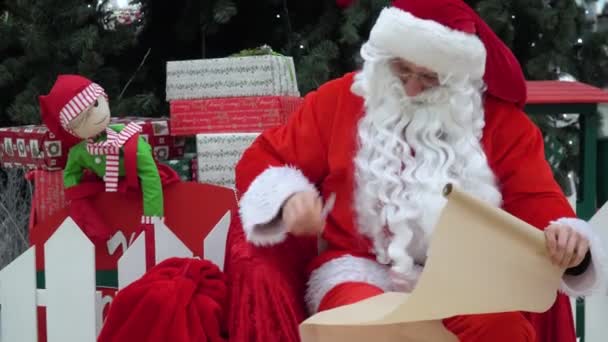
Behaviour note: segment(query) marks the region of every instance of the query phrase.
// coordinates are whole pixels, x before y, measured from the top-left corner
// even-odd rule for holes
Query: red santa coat
[[[282,242],[288,236],[279,219],[275,220],[285,200],[295,192],[316,189],[325,198],[332,193],[336,194],[335,207],[328,217],[323,236],[329,248],[311,263],[309,271],[313,272],[328,262],[346,254],[374,260],[370,242],[357,232],[353,210],[354,190],[354,162],[357,140],[357,123],[364,113],[363,99],[351,93],[354,72],[328,83],[306,96],[303,106],[294,113],[286,125],[264,132],[244,154],[236,169],[236,187],[240,202],[240,215],[247,239],[257,245],[269,245]],[[482,144],[491,168],[496,175],[503,199],[503,209],[540,229],[546,227],[551,221],[576,216],[553,177],[552,172],[545,159],[542,134],[525,114],[514,105],[486,96],[484,105],[485,121]],[[542,316],[534,314],[528,315],[537,329],[539,341],[574,341],[573,319],[568,298],[561,294],[552,309]],[[564,279],[563,289],[574,295],[582,295],[597,282],[600,272],[595,261],[583,275]],[[591,232],[581,224],[576,224],[584,233],[591,238]],[[592,251],[600,246],[593,239]]]

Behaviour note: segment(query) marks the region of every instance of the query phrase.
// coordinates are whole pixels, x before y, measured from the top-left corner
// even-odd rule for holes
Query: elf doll
[[[69,214],[94,243],[105,243],[113,232],[96,211],[90,201],[90,196],[103,191],[110,192],[125,191],[129,189],[140,189],[143,195],[143,210],[141,222],[144,229],[151,228],[155,220],[164,220],[163,199],[163,186],[180,179],[172,169],[156,164],[151,147],[139,134],[142,127],[135,123],[110,125],[110,113],[107,95],[102,87],[81,76],[75,75],[59,75],[49,94],[39,97],[42,120],[51,132],[57,136],[69,149],[64,175],[65,195],[69,203]],[[94,175],[92,183],[88,171]]]

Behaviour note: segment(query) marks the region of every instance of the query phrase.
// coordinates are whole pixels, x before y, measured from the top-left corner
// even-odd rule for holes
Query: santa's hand
[[[546,240],[546,244],[551,258],[554,264],[564,268],[569,268],[578,266],[583,260],[589,249],[589,240],[582,235],[570,226],[562,224],[551,224],[544,231]]]
[[[321,232],[324,224],[322,216],[322,200],[316,192],[308,191],[297,193],[288,198],[283,207],[282,219],[288,231],[295,235],[316,235]]]

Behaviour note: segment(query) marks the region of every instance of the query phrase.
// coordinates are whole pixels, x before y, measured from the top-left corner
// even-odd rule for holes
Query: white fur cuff
[[[586,221],[575,218],[562,218],[551,223],[568,225],[588,239],[590,243],[590,250],[592,258],[591,262],[586,271],[582,274],[577,276],[565,275],[562,280],[561,290],[569,296],[584,296],[601,293],[603,296],[606,290],[606,255],[601,241],[591,226]]]
[[[310,313],[313,314],[317,312],[320,304],[326,294],[338,285],[349,282],[362,282],[377,286],[384,291],[392,291],[392,284],[388,266],[383,265],[374,260],[346,255],[327,262],[317,269],[313,271],[309,280],[306,295],[306,301]]]
[[[272,245],[283,241],[286,237],[287,233],[280,219],[275,220],[284,202],[294,193],[305,191],[317,191],[314,185],[297,169],[289,167],[270,167],[260,174],[251,184],[242,197],[240,203],[240,216],[247,240],[256,245]]]

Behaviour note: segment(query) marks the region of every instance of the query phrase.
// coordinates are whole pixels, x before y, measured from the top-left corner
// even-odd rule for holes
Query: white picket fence
[[[102,297],[101,292],[96,290],[95,247],[71,218],[67,218],[44,245],[46,289],[36,289],[35,247],[30,248],[0,272],[0,342],[38,342],[38,326],[37,307],[46,307],[47,342],[94,342],[102,327],[102,313],[105,306],[111,301],[112,297],[108,296]],[[127,243],[124,236],[116,235],[114,240],[109,244],[110,253],[121,245],[125,251],[118,262],[118,289],[122,289],[143,275],[145,271],[145,233],[141,233],[130,246],[126,247]],[[185,245],[171,230],[162,223],[156,223],[154,232],[156,264],[171,257],[192,257],[193,253]],[[212,261],[223,269],[224,259],[224,250],[231,212],[227,212],[205,239],[204,246],[205,259]]]
[[[95,247],[69,217],[63,223],[44,245],[46,289],[37,289],[36,282],[35,255],[35,246],[29,249],[0,272],[0,342],[34,342],[38,341],[37,320],[37,307],[46,307],[47,342],[93,342],[101,329],[103,308],[112,300],[110,296],[102,297],[101,292],[96,291],[95,262]],[[141,234],[130,244],[121,232],[113,237],[108,245],[110,255],[122,246],[123,254],[118,261],[118,289],[122,289],[145,273],[145,234]],[[585,313],[585,342],[604,342],[608,333],[608,326],[603,322],[608,314],[608,295],[599,295],[586,298]],[[192,252],[164,224],[158,223],[154,228],[156,264],[170,257],[192,257]],[[230,224],[230,213],[228,211],[204,240],[204,258],[213,262],[223,269],[224,261],[224,250],[228,228]],[[608,242],[608,205],[605,205],[590,221],[600,234],[604,243]]]

